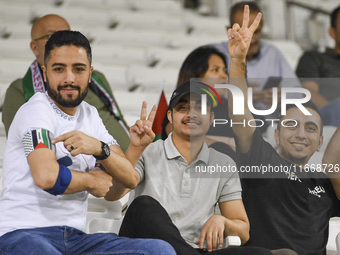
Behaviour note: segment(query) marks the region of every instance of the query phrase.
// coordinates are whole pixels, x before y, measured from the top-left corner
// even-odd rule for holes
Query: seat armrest
[[[239,236],[228,236],[224,238],[223,248],[232,247],[242,246],[241,245],[241,240]]]

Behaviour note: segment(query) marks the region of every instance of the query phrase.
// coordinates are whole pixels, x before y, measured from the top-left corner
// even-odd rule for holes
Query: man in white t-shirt
[[[119,237],[115,234],[99,234],[89,235],[83,232],[85,229],[88,193],[100,198],[110,191],[113,178],[124,187],[133,188],[137,185],[138,174],[115,140],[105,128],[95,108],[84,102],[93,69],[91,65],[91,49],[88,41],[81,33],[72,31],[57,31],[48,41],[45,48],[45,66],[42,67],[47,88],[47,93],[37,93],[24,105],[18,110],[10,129],[4,158],[3,177],[3,189],[0,201],[0,253],[7,254],[153,254],[175,254],[173,248],[162,240],[134,239]],[[96,167],[96,159],[105,168],[106,172]]]

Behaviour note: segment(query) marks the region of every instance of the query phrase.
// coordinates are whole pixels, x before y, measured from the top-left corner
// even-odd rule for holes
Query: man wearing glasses
[[[15,80],[8,88],[5,97],[4,103],[2,109],[2,121],[4,124],[7,136],[9,128],[18,109],[32,97],[37,92],[45,92],[46,85],[43,79],[41,66],[44,66],[44,58],[45,44],[54,32],[62,30],[71,30],[68,22],[63,18],[57,15],[49,14],[38,19],[33,25],[31,31],[31,41],[30,46],[32,51],[37,58],[31,65],[24,78]],[[115,137],[121,148],[125,152],[130,142],[125,121],[117,104],[110,87],[104,75],[97,71],[92,72],[92,78],[89,84],[89,90],[87,95],[85,101],[96,107],[105,126],[111,135]]]

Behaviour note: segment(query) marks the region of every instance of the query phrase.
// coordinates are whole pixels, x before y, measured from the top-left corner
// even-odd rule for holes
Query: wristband
[[[46,190],[44,190],[52,195],[59,195],[64,193],[68,187],[72,179],[72,175],[70,169],[65,166],[61,164],[59,164],[59,173],[56,181],[54,186],[50,189]]]
[[[107,173],[106,169],[105,168],[101,163],[99,166],[99,167],[101,170]]]

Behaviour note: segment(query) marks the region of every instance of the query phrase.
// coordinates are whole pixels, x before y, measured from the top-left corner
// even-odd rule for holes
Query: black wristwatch
[[[98,156],[92,155],[98,160],[103,160],[109,157],[110,155],[110,147],[108,146],[109,145],[101,141],[102,145],[102,156]]]

